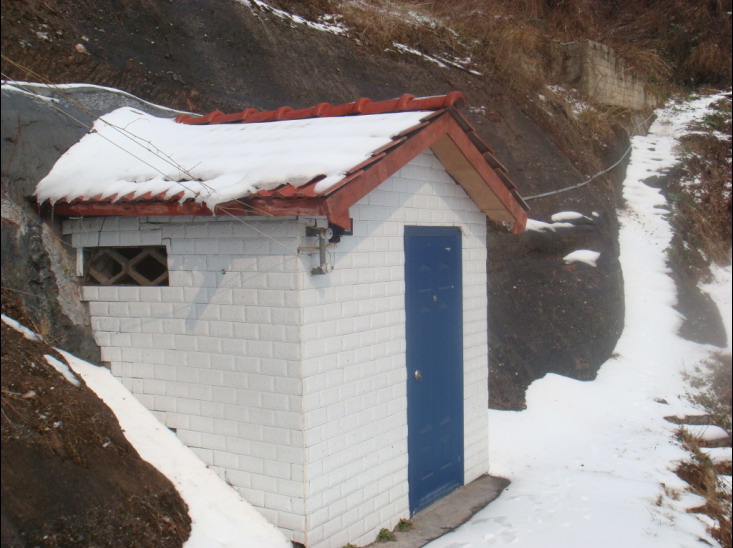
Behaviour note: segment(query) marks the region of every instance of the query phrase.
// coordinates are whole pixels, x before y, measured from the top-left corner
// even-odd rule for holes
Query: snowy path
[[[674,147],[686,124],[699,117],[716,97],[706,97],[679,108],[661,110],[647,137],[635,137],[623,193],[628,206],[621,214],[620,249],[625,282],[626,326],[616,348],[616,356],[603,365],[595,382],[582,382],[551,374],[532,384],[527,394],[527,410],[520,412],[490,411],[490,473],[511,479],[512,483],[499,499],[475,515],[466,525],[430,544],[430,548],[511,547],[541,548],[698,547],[702,538],[717,547],[701,519],[685,510],[700,504],[701,498],[685,492],[686,484],[670,470],[687,455],[674,441],[676,426],[664,420],[663,416],[698,412],[683,397],[687,389],[680,373],[689,370],[712,350],[676,336],[681,319],[674,309],[676,290],[664,261],[672,233],[665,217],[664,196],[640,181],[675,164]],[[669,490],[677,490],[681,496],[674,501]],[[730,308],[722,311],[730,326]],[[730,268],[723,288],[730,288]]]

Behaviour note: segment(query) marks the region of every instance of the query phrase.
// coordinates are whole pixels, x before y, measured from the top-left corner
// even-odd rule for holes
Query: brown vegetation
[[[718,471],[712,461],[701,449],[697,440],[682,429],[678,436],[684,448],[691,452],[691,460],[681,463],[675,471],[678,476],[690,485],[690,491],[704,498],[705,504],[689,510],[690,512],[704,514],[716,521],[717,526],[711,528],[710,532],[723,548],[731,548],[732,544],[731,535],[731,504],[730,495],[726,493],[718,478]]]
[[[405,0],[398,2],[383,0],[366,0],[359,2],[277,0],[274,4],[314,20],[326,14],[336,15],[363,44],[381,49],[388,48],[396,41],[430,54],[449,54],[460,58],[469,57],[480,70],[499,74],[506,79],[527,85],[536,77],[554,43],[594,39],[613,47],[631,68],[662,84],[730,86],[731,80],[730,0],[699,2],[687,0],[646,0],[638,2],[607,2],[603,0],[519,0],[515,1],[473,0],[456,0],[448,3],[435,0]]]
[[[725,264],[730,261],[730,251],[732,215],[730,159],[731,155],[731,99],[729,95],[713,104],[714,111],[701,122],[690,128],[691,133],[680,139],[682,160],[670,175],[666,192],[673,209],[672,223],[678,237],[672,251],[679,259],[679,263],[686,265],[693,280],[704,280],[707,276],[709,263]]]
[[[689,395],[690,400],[705,409],[709,418],[707,422],[717,424],[730,434],[732,430],[733,400],[733,371],[731,367],[731,354],[719,353],[714,354],[695,368],[694,372],[686,376],[686,380],[694,390],[694,393]]]
[[[53,355],[62,362],[64,358],[43,341],[32,341],[3,322],[2,329],[2,546],[180,546],[190,533],[190,521],[186,505],[168,479],[141,458],[125,437],[110,409],[81,380],[77,388],[46,362],[45,355]],[[13,294],[2,289],[2,312],[23,324],[30,325],[30,321]]]
[[[678,476],[689,484],[690,491],[704,498],[706,503],[689,511],[705,514],[712,518],[718,524],[709,531],[724,548],[731,548],[731,516],[732,512],[731,495],[721,483],[717,475],[730,475],[730,463],[712,461],[701,447],[711,445],[693,436],[685,428],[680,428],[677,436],[683,447],[690,452],[690,460],[681,463],[675,470]],[[730,442],[733,405],[733,374],[731,370],[731,354],[716,353],[696,367],[693,373],[686,375],[686,380],[694,391],[687,396],[691,401],[701,407],[707,414],[699,416],[700,424],[714,424],[726,430]],[[684,417],[683,422],[691,425],[695,417]]]

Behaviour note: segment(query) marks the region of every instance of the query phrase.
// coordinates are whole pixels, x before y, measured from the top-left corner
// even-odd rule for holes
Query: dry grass
[[[675,471],[677,475],[688,483],[692,492],[703,497],[706,501],[704,505],[689,511],[706,514],[716,521],[717,526],[709,531],[719,541],[724,548],[731,548],[731,497],[720,482],[718,475],[724,473],[730,474],[730,470],[723,470],[717,465],[701,450],[700,441],[682,427],[677,436],[683,447],[691,453],[691,460],[681,463]],[[695,391],[687,396],[693,402],[701,406],[708,414],[706,421],[711,422],[731,433],[732,397],[733,374],[731,370],[731,354],[716,353],[697,367],[693,373],[686,376],[686,380]]]
[[[731,354],[719,353],[714,354],[695,368],[694,372],[686,375],[686,380],[695,391],[687,397],[694,403],[700,405],[712,417],[714,422],[731,434],[732,428],[733,386],[733,375],[731,359]]]
[[[464,57],[468,50],[455,32],[440,20],[431,18],[425,14],[405,4],[383,0],[373,0],[369,2],[354,2],[341,4],[339,14],[343,23],[351,30],[351,34],[363,44],[381,51],[393,49],[396,42],[428,54],[446,54],[457,57]]]
[[[729,50],[724,52],[719,44],[712,39],[708,39],[693,48],[691,52],[681,65],[681,71],[687,81],[691,82],[714,83],[718,80],[724,78],[730,79],[730,70],[731,59]]]
[[[497,74],[519,86],[533,82],[542,71],[555,44],[589,39],[602,42],[614,48],[632,70],[637,70],[659,84],[673,82],[679,84],[729,86],[731,81],[731,59],[730,0],[713,0],[709,2],[692,2],[688,0],[645,0],[638,2],[608,2],[603,0],[454,0],[447,2],[436,0],[353,0],[346,2],[334,0],[271,0],[275,5],[314,20],[326,14],[336,14],[362,44],[382,50],[397,42],[430,54],[445,53],[459,57],[470,56],[480,70]]]
[[[720,543],[723,548],[731,548],[731,502],[730,498],[719,481],[715,465],[701,449],[697,439],[691,436],[683,427],[678,434],[678,438],[684,448],[691,452],[691,460],[680,464],[675,471],[678,476],[689,484],[690,491],[704,498],[706,502],[702,506],[690,509],[692,513],[706,514],[716,522],[717,526],[710,528],[709,532]]]
[[[684,239],[684,245],[678,247],[685,264],[691,265],[691,273],[698,279],[705,279],[710,262],[725,264],[730,261],[731,223],[731,176],[730,169],[731,147],[731,100],[730,96],[713,104],[715,111],[698,124],[690,128],[692,132],[680,140],[681,163],[671,174],[667,194],[673,207],[672,223],[676,233]]]

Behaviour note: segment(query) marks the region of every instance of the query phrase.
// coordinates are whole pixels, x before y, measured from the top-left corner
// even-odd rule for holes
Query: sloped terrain
[[[2,328],[2,546],[180,546],[190,533],[190,521],[186,505],[168,479],[141,458],[127,440],[112,412],[81,380],[77,387],[47,362],[46,355],[62,361],[63,357],[42,341],[31,340],[4,322]],[[3,289],[1,312],[24,325],[32,324],[15,297]]]
[[[170,3],[141,0],[4,0],[2,18],[2,74],[16,90],[2,89],[2,266],[3,310],[19,321],[33,325],[63,347],[98,364],[99,358],[73,272],[74,264],[59,229],[59,219],[40,219],[27,198],[58,157],[86,132],[95,117],[127,104],[163,116],[172,114],[111,90],[80,88],[30,88],[17,80],[55,84],[80,82],[113,87],[160,105],[194,112],[223,111],[346,102],[362,96],[378,100],[403,94],[432,95],[460,89],[468,98],[467,116],[504,164],[523,195],[531,196],[573,184],[617,161],[627,148],[630,124],[619,113],[617,125],[596,133],[593,117],[580,116],[561,101],[539,99],[556,95],[540,81],[532,83],[534,95],[519,94],[505,73],[474,74],[462,68],[444,68],[419,56],[387,51],[276,16],[256,2],[182,0]],[[95,396],[66,382],[42,357],[51,350],[3,325],[3,545],[103,545],[113,539],[117,545],[178,545],[189,535],[186,510],[169,485],[128,446],[114,419]],[[618,258],[616,207],[621,203],[619,185],[625,172],[624,164],[579,190],[530,201],[532,218],[550,223],[553,228],[514,236],[493,229],[489,231],[489,302],[491,407],[521,409],[528,384],[550,372],[591,380],[612,351],[623,327],[623,284]],[[562,260],[570,252],[585,249],[601,253],[596,267]],[[541,28],[551,2],[536,1],[526,21]],[[572,210],[584,215],[562,227],[552,225],[552,214]],[[330,1],[304,2],[279,2],[282,7],[330,6]],[[667,2],[648,2],[650,13]],[[636,17],[649,34],[654,26]],[[508,55],[515,45],[506,43],[501,49]]]
[[[363,96],[378,100],[409,93],[428,96],[460,89],[470,102],[466,114],[509,171],[524,196],[564,187],[615,161],[625,149],[627,137],[620,127],[601,143],[581,132],[571,111],[558,105],[516,96],[506,81],[495,75],[477,75],[458,68],[444,68],[419,56],[377,51],[353,40],[278,17],[258,5],[232,1],[210,4],[199,2],[150,3],[137,0],[88,2],[24,2],[9,0],[3,7],[3,73],[6,78],[56,83],[83,82],[116,87],[158,104],[196,112],[241,110],[245,108],[302,107],[325,101],[337,104]],[[493,229],[489,233],[491,370],[492,406],[521,408],[528,383],[551,371],[590,380],[613,347],[622,326],[622,281],[617,258],[615,209],[619,202],[616,186],[623,172],[622,165],[605,177],[574,192],[531,201],[531,217],[548,221],[553,213],[574,209],[593,221],[559,233],[512,236]],[[35,111],[47,110],[40,118],[59,122],[68,110],[78,111],[78,89],[56,92],[59,102],[53,106],[28,98],[3,110],[3,193],[31,219],[37,219],[24,202],[41,176],[84,128],[67,117],[54,138],[37,139],[45,130]],[[53,332],[54,326],[69,326],[68,311],[58,309],[55,285],[73,286],[73,280],[60,282],[35,234],[33,259],[14,240],[39,229],[26,219],[3,230],[4,242],[19,253],[3,252],[3,285],[16,290],[39,322],[43,316],[55,336],[64,337],[64,328]],[[577,249],[592,249],[603,254],[598,268],[567,268],[561,257]],[[30,295],[22,273],[39,271],[49,273],[40,285],[47,302]],[[101,114],[104,108],[90,108],[109,94],[98,92],[98,99],[82,101],[92,113]]]

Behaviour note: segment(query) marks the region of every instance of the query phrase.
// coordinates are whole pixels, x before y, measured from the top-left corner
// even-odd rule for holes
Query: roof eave
[[[206,216],[220,215],[241,216],[323,216],[327,215],[323,200],[318,198],[304,199],[293,199],[275,198],[267,199],[235,200],[218,204],[213,212],[205,203],[191,201],[181,202],[148,201],[112,202],[79,201],[75,202],[61,202],[51,205],[47,203],[40,205],[41,211],[49,207],[55,214],[68,217],[81,216]]]
[[[475,203],[490,219],[498,224],[510,225],[513,233],[523,233],[528,218],[526,205],[505,173],[501,173],[489,165],[487,155],[493,156],[487,146],[480,140],[466,120],[452,107],[436,117],[427,125],[422,127],[397,146],[388,151],[378,162],[373,163],[360,172],[352,173],[325,193],[326,210],[348,221],[348,209],[354,204],[426,149],[431,148],[451,176],[460,184]],[[484,151],[479,150],[478,142],[483,144]]]
[[[93,200],[56,203],[52,208],[56,214],[66,216],[209,216],[213,215],[252,216],[326,216],[333,224],[346,228],[350,227],[349,208],[429,147],[448,172],[483,212],[497,224],[510,225],[513,233],[521,233],[526,225],[528,209],[504,169],[465,118],[454,108],[448,108],[428,116],[429,122],[418,126],[409,133],[403,133],[389,147],[383,147],[373,159],[352,168],[342,180],[320,195],[308,197],[284,197],[273,195],[247,197],[217,205],[213,212],[205,203],[192,201],[137,200],[111,201]]]

